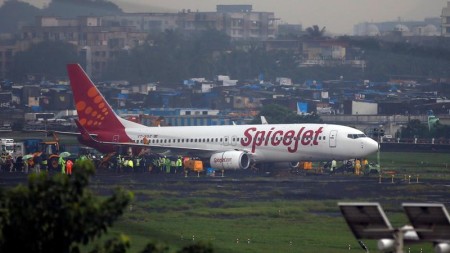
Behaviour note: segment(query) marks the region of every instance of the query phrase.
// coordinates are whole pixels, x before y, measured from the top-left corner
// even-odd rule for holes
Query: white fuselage
[[[213,126],[177,127],[135,127],[126,127],[125,131],[129,138],[136,143],[144,143],[152,147],[171,149],[176,149],[213,153],[235,150],[247,152],[253,161],[258,162],[308,161],[325,161],[333,159],[340,160],[365,157],[377,151],[378,143],[365,135],[359,130],[345,126],[324,124],[267,124],[265,125],[247,125]]]
[[[187,153],[191,155],[209,159],[212,168],[227,169],[247,169],[251,162],[290,162],[339,160],[363,158],[378,150],[378,143],[370,138],[360,131],[346,126],[321,124],[269,124],[264,120],[262,125],[197,126],[179,127],[148,127],[120,118],[113,110],[79,64],[68,64],[67,69],[73,94],[78,117],[75,122],[80,132],[79,141],[102,152],[122,152],[124,148],[139,153],[148,149],[154,152],[158,149],[166,150],[176,155]]]

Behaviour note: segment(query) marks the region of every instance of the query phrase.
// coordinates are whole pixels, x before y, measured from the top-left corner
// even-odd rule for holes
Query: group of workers
[[[168,173],[181,173],[184,169],[183,163],[190,158],[178,156],[176,159],[163,156],[142,156],[120,155],[120,154],[110,159],[108,167],[107,168],[115,170],[118,172],[145,172]],[[50,159],[44,154],[38,152],[32,155],[12,157],[11,155],[6,154],[2,154],[0,158],[0,171],[11,172],[22,172],[26,173],[33,172],[49,171],[60,172],[63,174],[72,174],[73,165],[75,161],[71,159],[60,156]],[[90,154],[82,154],[75,160],[83,160],[88,159],[93,160],[96,165],[102,162],[100,156],[98,159]]]
[[[366,159],[359,159],[355,158],[355,159],[348,160],[344,160],[342,166],[345,166],[349,172],[349,169],[352,169],[355,175],[360,175],[364,173],[361,171],[369,166],[368,160]],[[338,167],[337,166],[337,162],[334,158],[331,162],[330,167],[330,174],[334,174],[336,171]]]
[[[179,173],[186,172],[188,168],[185,166],[187,161],[193,158],[179,156],[175,158],[170,158],[166,156],[142,156],[120,155],[115,156],[111,159],[107,168],[115,170],[118,172],[138,172],[171,173]],[[30,172],[35,172],[39,173],[42,170],[58,169],[61,173],[71,175],[74,162],[70,159],[66,159],[61,156],[56,159],[51,160],[44,154],[37,153],[32,156],[19,156],[14,159],[11,155],[6,154],[2,154],[0,160],[0,171],[19,172],[29,173]],[[351,159],[342,161],[342,165],[347,172],[353,171],[355,175],[359,175],[363,174],[363,170],[369,166],[367,159]],[[329,168],[330,174],[334,174],[339,170],[337,161],[334,159],[325,166]],[[95,159],[90,154],[82,154],[76,160]],[[312,169],[312,163],[304,162],[302,166],[304,170]]]
[[[14,157],[8,154],[2,154],[0,158],[0,171],[11,172],[21,172],[25,173],[34,172],[38,173],[42,171],[50,171],[51,168],[56,169],[60,169],[61,173],[66,174],[72,174],[72,170],[74,162],[70,159],[65,159],[64,157],[60,156],[54,159],[49,159],[46,154],[38,152],[32,155],[22,156],[21,155]]]
[[[189,159],[187,158],[183,158],[180,156],[174,159],[172,159],[166,156],[135,156],[135,157],[127,155],[126,156],[120,155],[116,155],[116,162],[111,163],[111,167],[116,169],[119,172],[149,172],[172,173],[178,173],[182,172],[184,167],[183,164],[184,164],[183,159]]]
[[[6,153],[2,153],[0,159],[0,171],[11,171],[17,170],[16,163],[15,159],[10,155]],[[21,158],[20,157],[19,162],[21,162]]]

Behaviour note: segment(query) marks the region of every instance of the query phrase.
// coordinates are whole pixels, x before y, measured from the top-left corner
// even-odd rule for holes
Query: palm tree
[[[306,30],[308,34],[309,37],[315,38],[319,38],[323,37],[323,36],[325,32],[326,28],[324,26],[321,30],[318,25],[314,25],[311,27],[306,28]]]

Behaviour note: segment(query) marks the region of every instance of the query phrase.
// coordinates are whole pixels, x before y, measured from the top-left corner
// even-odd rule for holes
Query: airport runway
[[[348,201],[379,202],[385,204],[393,204],[398,207],[404,202],[435,202],[450,204],[448,196],[450,186],[450,182],[445,180],[431,179],[424,180],[415,178],[405,180],[405,176],[397,176],[392,180],[391,176],[386,176],[380,180],[379,176],[356,176],[352,174],[341,175],[304,175],[288,174],[278,175],[256,174],[246,171],[232,171],[226,172],[224,177],[219,176],[213,177],[191,173],[187,178],[182,174],[124,173],[119,173],[108,171],[101,171],[91,178],[91,188],[95,191],[113,186],[120,186],[132,191],[143,189],[172,191],[182,194],[191,195],[213,188],[232,189],[236,196],[224,195],[223,198],[257,198],[263,200],[269,200],[275,197],[279,199],[325,200]],[[21,183],[26,184],[26,174],[18,172],[0,172],[0,187],[7,188]],[[99,191],[100,194],[106,193]]]

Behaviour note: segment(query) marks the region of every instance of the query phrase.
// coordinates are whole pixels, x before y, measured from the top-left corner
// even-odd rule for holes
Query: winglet
[[[265,117],[266,116],[261,116],[261,122],[263,125],[268,124],[268,122]]]

